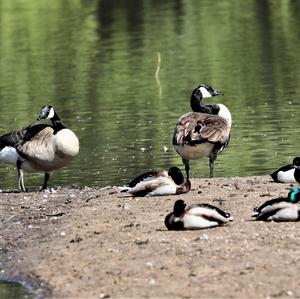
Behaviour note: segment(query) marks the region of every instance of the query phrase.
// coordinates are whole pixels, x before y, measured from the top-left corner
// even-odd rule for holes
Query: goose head
[[[192,110],[195,111],[194,108],[197,109],[201,104],[202,99],[210,98],[216,96],[223,95],[225,94],[220,91],[216,90],[211,86],[206,84],[200,84],[194,89],[192,93],[190,102],[191,104]]]
[[[184,178],[182,174],[182,173],[179,168],[175,167],[171,167],[168,172],[168,175],[172,178],[175,183],[175,184],[180,185],[184,182]]]
[[[288,195],[288,198],[290,202],[294,203],[298,203],[300,200],[300,188],[294,187],[296,188],[292,188]]]
[[[202,98],[200,99],[209,98],[220,95],[224,95],[222,92],[215,89],[211,86],[206,84],[201,84],[197,86],[192,93],[192,97],[194,95],[200,97]]]
[[[42,107],[40,112],[37,118],[37,120],[46,119],[51,119],[55,116],[55,112],[54,108],[50,105],[46,105]]]

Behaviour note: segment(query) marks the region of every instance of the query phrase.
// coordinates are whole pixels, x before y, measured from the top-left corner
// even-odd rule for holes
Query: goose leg
[[[214,167],[215,163],[215,159],[209,159],[210,174],[210,178],[213,178]]]
[[[189,179],[189,172],[190,168],[189,164],[189,160],[182,159],[183,162],[185,166],[186,176],[187,174],[187,179]]]
[[[17,162],[18,176],[18,186],[20,191],[23,192],[27,192],[27,188],[26,190],[24,183],[24,179],[23,170],[22,171],[21,166],[22,162],[18,160]]]
[[[47,184],[50,176],[50,174],[45,172],[44,181],[42,188],[40,191],[40,192],[46,189],[47,188]]]

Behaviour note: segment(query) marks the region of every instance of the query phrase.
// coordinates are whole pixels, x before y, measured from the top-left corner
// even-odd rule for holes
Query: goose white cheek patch
[[[53,108],[51,108],[49,114],[47,118],[51,119],[52,118],[53,118],[55,113]]]
[[[207,90],[206,88],[202,87],[199,88],[199,89],[202,94],[203,98],[211,98],[212,96]]]

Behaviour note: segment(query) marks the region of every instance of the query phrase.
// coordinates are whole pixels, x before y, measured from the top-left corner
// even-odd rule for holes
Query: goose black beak
[[[224,94],[224,93],[220,91],[214,90],[213,96],[218,96],[219,95],[223,96]]]
[[[37,121],[38,121],[45,118],[45,114],[42,112],[40,113],[39,113],[37,117]]]

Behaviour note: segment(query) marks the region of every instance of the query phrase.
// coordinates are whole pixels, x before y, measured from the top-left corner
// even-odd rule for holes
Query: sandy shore
[[[0,193],[1,230],[0,239],[0,266],[1,274],[31,282],[37,293],[47,298],[206,298],[275,298],[300,297],[299,267],[300,263],[300,223],[268,223],[251,221],[252,209],[265,201],[278,196],[286,196],[291,185],[271,182],[268,176],[259,177],[200,179],[192,179],[192,189],[189,193],[178,196],[135,198],[119,192],[116,187],[108,187],[100,189],[90,188],[64,188],[52,193]],[[235,220],[228,225],[213,229],[193,231],[167,231],[164,225],[164,217],[172,209],[174,201],[180,197],[188,203],[211,203],[231,213]]]

